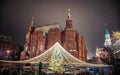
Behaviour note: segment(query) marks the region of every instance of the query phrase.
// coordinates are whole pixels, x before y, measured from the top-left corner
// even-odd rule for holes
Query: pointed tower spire
[[[108,28],[106,26],[106,32],[104,33],[109,34]]]
[[[29,27],[29,32],[32,34],[33,33],[35,28],[34,25],[34,15],[32,18],[31,25]]]
[[[106,28],[105,33],[105,41],[104,46],[106,47],[112,45],[110,35],[107,25],[107,23],[105,23]]]
[[[33,27],[34,23],[34,16],[32,16],[31,26],[32,25]]]
[[[105,28],[106,26],[105,34],[109,34],[108,27],[107,28],[108,23],[109,22],[105,21]]]
[[[70,8],[68,10],[68,20],[71,20]]]
[[[66,28],[73,28],[72,23],[70,12],[70,9],[67,9],[68,13],[66,14],[68,14],[67,18],[68,18],[66,21]]]

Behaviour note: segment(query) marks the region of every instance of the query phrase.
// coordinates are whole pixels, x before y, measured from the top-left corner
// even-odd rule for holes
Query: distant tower
[[[34,24],[34,15],[32,18],[31,25],[29,27],[29,32],[32,34],[33,33],[35,29]]]
[[[66,22],[66,26],[64,30],[64,35],[63,46],[67,51],[73,55],[73,56],[78,57],[77,45],[76,38],[76,33],[73,27],[72,22],[71,16],[70,13],[70,9],[68,9],[67,18]]]
[[[31,40],[31,36],[35,29],[34,24],[34,17],[32,17],[32,19],[31,23],[29,27],[29,29],[26,35],[26,39],[25,50],[26,48],[30,51]]]
[[[107,27],[106,26],[105,37],[105,41],[104,46],[106,47],[112,45],[111,41],[110,34]]]
[[[96,45],[96,55],[98,58],[99,54],[98,55],[99,50],[98,47]]]

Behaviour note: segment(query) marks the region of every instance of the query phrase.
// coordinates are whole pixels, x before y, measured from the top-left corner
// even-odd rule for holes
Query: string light
[[[91,66],[101,67],[104,66],[102,67],[107,66],[109,65],[97,64],[95,64],[87,63],[78,59],[73,56],[68,52],[58,43],[57,43],[54,45],[49,49],[45,52],[40,55],[30,59],[17,61],[10,61],[0,60],[0,62],[16,63],[38,63],[38,61],[40,61],[44,64],[45,63],[49,63],[53,54],[55,53],[55,50],[60,50],[60,52],[62,56],[62,57],[64,60],[62,61],[66,64],[64,65],[71,65],[84,66],[90,67]]]

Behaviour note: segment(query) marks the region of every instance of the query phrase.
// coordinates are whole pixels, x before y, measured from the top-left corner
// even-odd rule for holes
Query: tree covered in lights
[[[113,32],[111,38],[108,40],[111,40],[111,45],[106,45],[108,44],[107,41],[109,42],[110,41],[106,40],[106,44],[105,47],[101,48],[97,48],[96,51],[96,56],[98,60],[99,63],[102,63],[112,65],[113,69],[113,75],[120,75],[120,66],[119,68],[120,64],[120,31],[115,31],[117,32]]]
[[[110,48],[112,53],[110,53],[114,56],[114,60],[113,58],[111,65],[112,63],[114,70],[114,75],[120,75],[120,66],[119,68],[120,64],[120,31],[115,31],[117,32],[113,32],[112,36],[111,40],[112,39],[113,44]]]
[[[104,47],[102,48],[97,48],[96,51],[96,55],[98,59],[99,63],[113,64],[115,61],[113,60],[118,59],[120,59],[120,31],[115,31],[117,32],[113,32],[111,38],[110,37],[111,41],[112,44]]]
[[[117,58],[120,58],[120,37],[120,31],[115,31],[117,32],[113,32],[112,37],[113,44],[111,48],[112,49],[114,54],[118,54],[119,54],[119,55],[117,55]]]

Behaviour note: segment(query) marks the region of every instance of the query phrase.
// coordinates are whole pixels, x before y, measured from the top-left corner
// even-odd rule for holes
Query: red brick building
[[[6,36],[6,35],[0,35],[0,60],[15,60],[20,58],[20,52],[18,56],[18,52],[19,52],[19,45],[15,43],[13,40],[12,37],[9,36]],[[18,57],[19,56],[19,57]]]
[[[70,10],[68,10],[68,19],[66,21],[66,26],[64,30],[58,25],[60,24],[55,24],[42,26],[38,27],[34,27],[34,18],[32,18],[32,21],[30,27],[29,25],[29,30],[26,35],[26,39],[25,48],[24,46],[25,50],[21,53],[21,59],[30,58],[34,57],[38,55],[39,55],[44,52],[52,46],[57,42],[58,42],[70,53],[77,58],[81,60],[86,61],[87,57],[87,52],[85,42],[83,37],[82,37],[77,33],[76,32],[73,27],[72,22],[70,15]]]

